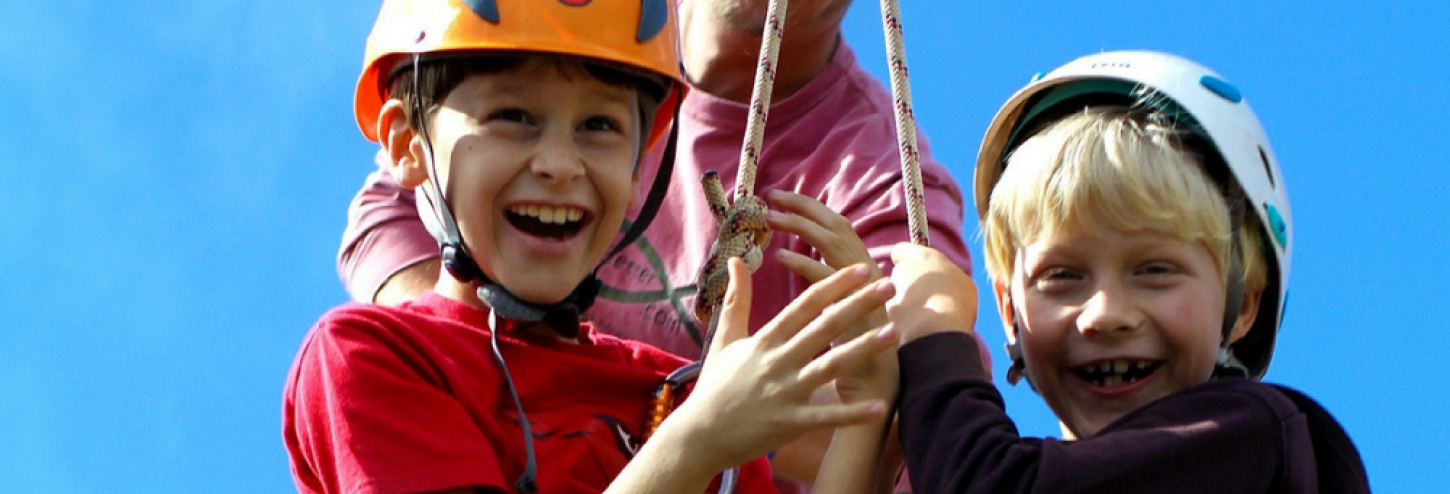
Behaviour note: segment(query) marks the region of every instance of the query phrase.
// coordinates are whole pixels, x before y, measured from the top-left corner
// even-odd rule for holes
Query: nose
[[[565,183],[584,174],[585,170],[582,155],[577,148],[571,132],[561,132],[556,130],[545,133],[544,137],[539,140],[539,144],[530,166],[532,172],[553,182]]]
[[[1076,322],[1079,332],[1089,337],[1118,334],[1129,334],[1142,325],[1143,317],[1139,311],[1135,310],[1128,296],[1123,290],[1110,287],[1099,287],[1083,305]]]

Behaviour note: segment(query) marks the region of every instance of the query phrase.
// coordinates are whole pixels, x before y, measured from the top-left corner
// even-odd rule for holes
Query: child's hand
[[[892,249],[894,269],[890,279],[898,288],[898,295],[886,306],[891,322],[900,334],[902,344],[929,334],[945,331],[971,331],[976,319],[977,305],[977,291],[972,279],[943,254],[934,249],[907,243],[899,243]]]
[[[848,219],[811,197],[780,190],[769,192],[770,204],[779,211],[772,211],[768,220],[772,229],[794,234],[821,254],[822,262],[782,248],[775,252],[776,259],[787,268],[814,284],[843,268],[862,263],[869,267],[872,281],[883,276]],[[868,360],[837,380],[835,386],[840,400],[845,403],[874,399],[894,401],[898,385],[898,369],[895,352],[883,352]],[[851,339],[883,326],[889,321],[883,308],[871,311],[857,321],[840,339]]]
[[[811,287],[753,336],[746,336],[751,293],[750,272],[739,258],[731,258],[728,266],[731,280],[720,315],[719,326],[695,390],[661,428],[660,434],[671,434],[702,456],[710,467],[723,468],[744,463],[786,443],[812,429],[838,427],[883,419],[888,403],[881,399],[839,404],[811,404],[811,394],[817,388],[836,379],[873,356],[895,347],[896,335],[890,330],[874,331],[821,352],[866,313],[879,308],[895,293],[890,283],[883,281],[869,283],[871,270],[862,264],[843,269]]]

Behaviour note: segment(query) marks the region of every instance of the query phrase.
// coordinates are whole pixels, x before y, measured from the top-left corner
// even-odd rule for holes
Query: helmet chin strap
[[[1233,192],[1227,193],[1230,222],[1230,263],[1227,281],[1225,305],[1222,334],[1222,343],[1215,356],[1215,368],[1210,379],[1239,378],[1246,378],[1250,375],[1247,367],[1234,356],[1231,346],[1233,342],[1232,335],[1242,308],[1245,292],[1244,273],[1241,250],[1239,246],[1240,230],[1243,226],[1245,213],[1243,196],[1235,187]]]
[[[1231,337],[1243,303],[1244,291],[1243,270],[1238,256],[1234,255],[1231,264],[1225,304],[1224,325],[1222,333],[1222,344],[1217,350],[1215,358],[1215,366],[1211,379],[1238,378],[1249,378],[1249,372],[1246,366],[1233,354]],[[1233,236],[1235,255],[1238,252],[1237,243],[1237,231]]]
[[[1026,371],[1025,361],[1022,354],[1021,341],[1021,322],[1022,318],[1020,312],[1012,308],[1012,339],[1004,345],[1011,363],[1006,378],[1009,384],[1015,386],[1025,377],[1030,387],[1035,391],[1035,387]]]

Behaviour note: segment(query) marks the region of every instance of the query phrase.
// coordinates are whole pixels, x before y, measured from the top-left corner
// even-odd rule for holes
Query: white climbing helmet
[[[1078,109],[1086,105],[1130,101],[1135,91],[1146,87],[1167,98],[1170,111],[1190,117],[1179,120],[1191,122],[1187,127],[1204,137],[1218,152],[1238,186],[1243,191],[1253,215],[1245,215],[1245,226],[1254,224],[1246,219],[1256,218],[1263,231],[1265,256],[1269,268],[1265,292],[1255,324],[1245,336],[1229,348],[1254,379],[1262,378],[1268,367],[1285,307],[1292,243],[1290,206],[1277,161],[1260,122],[1237,88],[1213,71],[1189,59],[1152,51],[1113,51],[1082,57],[1036,78],[1010,98],[992,120],[980,148],[975,174],[975,201],[979,219],[985,219],[991,192],[1004,171],[1007,154],[1020,143],[1023,127],[1032,127],[1034,118],[1065,103],[1076,103]],[[1015,341],[1015,335],[1009,334],[1009,341]]]

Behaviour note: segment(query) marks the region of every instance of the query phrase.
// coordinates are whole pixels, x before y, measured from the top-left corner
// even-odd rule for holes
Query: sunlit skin
[[[1088,438],[1132,410],[1173,393],[1207,381],[1214,368],[1216,352],[1221,343],[1226,291],[1220,269],[1204,244],[1153,231],[1110,231],[1095,235],[1078,232],[1053,232],[1018,250],[1010,289],[997,282],[994,287],[1006,325],[1016,313],[1022,318],[1019,336],[1029,379],[1061,421],[1066,438]],[[1240,339],[1250,326],[1257,309],[1258,294],[1247,295],[1231,337]],[[1125,378],[1120,367],[1106,377],[1101,371],[1103,363],[1127,364],[1131,378]]]
[[[627,210],[638,201],[638,178],[635,172],[639,127],[636,95],[632,89],[597,81],[581,71],[565,71],[549,63],[531,63],[503,73],[471,75],[447,95],[429,128],[437,170],[468,249],[487,275],[524,301],[545,304],[560,302],[592,270],[612,244]],[[420,186],[427,175],[419,157],[424,156],[420,138],[413,134],[406,139],[407,153],[392,170],[404,186]],[[440,294],[479,305],[472,286],[443,275],[435,288]],[[549,209],[566,219],[547,221]]]

